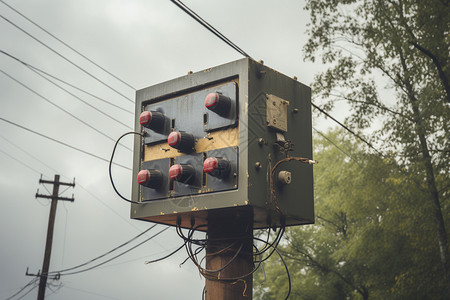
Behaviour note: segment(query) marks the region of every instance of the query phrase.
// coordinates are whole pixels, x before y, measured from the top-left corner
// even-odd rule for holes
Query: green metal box
[[[314,223],[313,176],[312,166],[287,157],[298,157],[312,159],[311,96],[310,88],[295,80],[248,58],[240,60],[194,73],[137,91],[136,98],[136,131],[143,132],[138,116],[145,110],[158,110],[165,114],[170,128],[164,133],[154,133],[147,130],[144,138],[136,135],[134,145],[132,200],[140,203],[131,205],[131,218],[171,225],[179,224],[186,229],[194,225],[204,225],[200,230],[207,230],[208,214],[213,210],[225,214],[239,214],[243,211],[252,211],[254,228],[262,228]],[[170,165],[179,162],[188,162],[195,167],[198,182],[192,186],[182,184],[166,178],[163,189],[151,190],[139,185],[136,180],[139,171],[149,166],[164,169],[164,177]],[[225,157],[232,162],[232,176],[224,182],[205,174],[201,169],[204,158],[213,155]],[[192,133],[196,139],[195,150],[190,153],[183,153],[169,147],[165,136],[171,129]],[[229,96],[232,104],[231,113],[225,117],[218,116],[204,108],[204,97],[212,91]],[[284,159],[288,160],[278,164],[272,175],[271,168]]]

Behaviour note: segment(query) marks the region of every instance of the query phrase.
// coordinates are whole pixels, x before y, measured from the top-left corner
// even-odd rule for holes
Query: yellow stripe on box
[[[208,133],[206,137],[197,140],[195,147],[195,152],[198,153],[206,152],[212,150],[235,146],[238,146],[239,142],[239,132],[238,127],[234,127],[236,128],[231,128],[214,132]],[[156,145],[145,146],[144,151],[144,161],[149,161],[166,158],[172,158],[184,155],[186,154],[181,152],[169,146],[167,142]]]

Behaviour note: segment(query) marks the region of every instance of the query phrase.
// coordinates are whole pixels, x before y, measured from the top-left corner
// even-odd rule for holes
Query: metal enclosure
[[[252,211],[254,228],[263,228],[314,223],[313,178],[312,166],[294,161],[285,162],[278,166],[273,177],[273,187],[277,205],[272,198],[269,180],[271,168],[286,156],[312,158],[311,97],[310,88],[295,80],[250,59],[247,58],[191,74],[137,91],[135,131],[145,132],[145,137],[136,136],[134,142],[134,152],[132,200],[143,204],[131,204],[131,218],[172,225],[180,221],[182,227],[189,228],[193,225],[204,225],[200,230],[207,230],[208,216],[212,211],[226,215],[240,214],[244,210]],[[168,146],[167,137],[171,131],[183,131],[191,134],[196,138],[195,150],[189,153],[184,153]],[[218,178],[203,172],[203,163],[207,157],[222,157],[230,162],[230,171],[226,178]],[[145,110],[162,112],[167,118],[164,128],[159,133],[142,127],[139,122],[139,115]],[[161,188],[153,189],[139,185],[136,180],[139,171],[148,168],[156,168],[162,172],[164,178]],[[187,163],[194,167],[195,179],[189,185],[168,179],[169,166]],[[223,115],[205,108],[205,95],[217,92],[230,98],[231,102],[229,111]],[[290,183],[277,180],[279,171],[284,171],[283,176],[289,175]]]

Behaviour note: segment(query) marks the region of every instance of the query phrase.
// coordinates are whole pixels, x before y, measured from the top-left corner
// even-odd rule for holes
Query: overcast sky
[[[134,111],[135,89],[139,89],[211,67],[240,59],[241,55],[203,28],[168,0],[0,0],[0,50],[129,111]],[[7,299],[31,280],[24,272],[37,273],[42,266],[50,201],[33,197],[38,189],[43,194],[50,194],[52,186],[39,185],[40,174],[52,181],[55,174],[60,174],[62,182],[70,182],[76,177],[76,187],[69,189],[61,195],[69,198],[74,193],[75,203],[60,201],[58,205],[50,270],[54,271],[78,265],[108,251],[145,230],[152,224],[129,219],[129,205],[115,195],[109,181],[105,162],[56,143],[0,120],[0,299]],[[133,126],[134,114],[118,109],[66,86],[73,93],[123,124],[106,117],[34,73],[28,68],[0,52],[0,113],[0,117],[109,160],[115,140]],[[47,299],[200,299],[204,282],[191,262],[179,266],[186,256],[184,252],[157,264],[147,265],[143,262],[163,256],[183,243],[171,228],[146,244],[103,266],[87,272],[64,277],[52,283],[54,292],[47,290]],[[301,82],[309,85],[322,66],[303,62],[301,50],[307,39],[305,32],[309,14],[303,10],[304,1],[287,0],[283,1],[212,1],[184,0],[186,4],[254,58],[289,76],[297,76]],[[3,2],[7,3],[32,20],[132,86],[127,86],[91,64],[10,9]],[[114,166],[114,175],[119,190],[126,196],[130,195],[132,177],[129,170]],[[101,84],[11,24],[16,25],[124,95],[122,96]],[[132,152],[119,147],[115,162],[131,167]],[[158,225],[143,238],[148,237],[166,227]],[[36,288],[21,299],[36,299]],[[325,120],[314,120],[317,127],[326,128]],[[132,137],[123,140],[127,146],[132,147]],[[8,77],[5,73],[23,83],[28,89]],[[64,108],[64,112],[48,101]],[[47,99],[37,96],[30,88]]]

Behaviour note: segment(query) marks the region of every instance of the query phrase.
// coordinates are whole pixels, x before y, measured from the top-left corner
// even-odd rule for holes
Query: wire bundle
[[[270,243],[271,231],[269,227],[266,240],[258,237],[253,237],[253,251],[250,253],[246,253],[245,245],[247,237],[242,235],[234,237],[212,239],[207,237],[203,238],[194,238],[195,233],[201,228],[207,227],[207,225],[192,226],[188,229],[187,234],[184,233],[179,223],[177,226],[177,233],[184,242],[177,250],[162,258],[145,263],[153,263],[164,259],[176,253],[184,247],[188,257],[179,265],[183,265],[187,260],[191,260],[198,269],[200,274],[207,280],[211,280],[218,281],[229,284],[236,284],[243,281],[244,285],[243,295],[247,289],[246,278],[254,274],[260,267],[263,269],[263,262],[267,261],[275,252],[279,255],[285,267],[288,278],[289,288],[286,299],[288,299],[291,289],[291,284],[290,277],[287,265],[277,248],[285,232],[285,225],[283,224],[277,233],[274,239]],[[250,272],[233,277],[227,277],[221,276],[221,272],[229,267],[242,255],[252,255],[253,261],[253,267]],[[228,251],[231,258],[224,265],[217,269],[208,269],[204,266],[206,258],[211,259],[212,257],[222,255]],[[202,254],[208,247],[215,248],[220,247],[215,252]],[[205,287],[203,293],[203,298],[206,291]],[[262,243],[262,247],[257,246]]]

